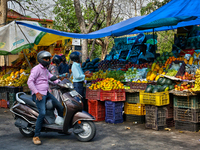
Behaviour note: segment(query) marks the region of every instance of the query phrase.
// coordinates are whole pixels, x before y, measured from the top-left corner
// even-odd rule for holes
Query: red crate
[[[105,119],[105,106],[104,102],[103,102],[96,100],[88,100],[88,113],[92,115],[94,118],[95,116],[95,120],[93,121],[104,121]]]
[[[121,89],[117,90],[105,91],[101,90],[100,99],[102,101],[125,101],[126,99],[125,90],[124,89]]]
[[[5,100],[0,100],[0,107],[4,108],[8,108],[7,103],[7,101]]]
[[[99,89],[95,90],[91,90],[88,88],[86,88],[86,99],[95,100],[100,100],[100,98],[101,90]]]

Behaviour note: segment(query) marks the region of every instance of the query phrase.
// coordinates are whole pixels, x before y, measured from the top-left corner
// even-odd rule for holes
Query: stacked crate
[[[23,88],[21,87],[7,87],[8,95],[8,99],[9,103],[8,101],[8,107],[11,108],[16,100],[16,93],[24,91],[23,90]]]
[[[145,104],[146,115],[145,116],[145,127],[148,128],[156,130],[163,130],[166,126],[167,128],[167,121],[166,123],[167,117],[172,117],[169,115],[171,114],[167,112],[167,106],[168,108],[170,103],[169,92],[167,91],[163,92],[149,93],[145,93],[145,91],[141,90],[140,93],[140,103]]]
[[[100,101],[100,96],[101,92],[100,89],[96,90],[91,90],[88,88],[86,88],[86,98],[88,101],[88,113],[92,115],[95,119],[94,121],[104,121],[105,119],[105,102]]]
[[[117,90],[105,91],[101,90],[100,99],[101,101],[105,101],[105,122],[110,123],[114,123],[114,124],[118,123],[122,123],[123,121],[123,110],[124,102],[122,102],[126,100],[125,90],[124,89],[121,89]]]
[[[200,127],[200,95],[196,95],[194,96],[174,96],[173,101],[174,99],[174,113],[175,127],[176,129],[192,131],[195,132],[195,131],[199,131]]]
[[[170,104],[166,106],[166,123],[167,127],[173,127],[175,124],[173,116],[173,109],[174,111],[173,106],[173,94],[170,94],[170,98],[169,96],[170,100]]]
[[[126,100],[124,108],[124,115],[125,121],[130,122],[132,122],[136,124],[143,124],[145,121],[145,116],[146,112],[145,109],[145,105],[143,104],[138,103],[140,102],[139,96],[139,92],[129,93],[127,91],[126,96]]]
[[[6,91],[6,87],[0,87],[0,107],[3,108],[8,108],[8,92]]]

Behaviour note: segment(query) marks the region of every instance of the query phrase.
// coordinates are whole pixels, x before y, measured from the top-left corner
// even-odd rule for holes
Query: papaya
[[[156,82],[160,77],[160,75],[157,75],[155,79]]]
[[[153,71],[156,65],[155,61],[152,65],[151,70]]]
[[[184,61],[186,65],[188,62],[186,58],[184,58]]]
[[[194,64],[193,63],[194,58],[192,57],[190,57],[188,64],[190,65]]]

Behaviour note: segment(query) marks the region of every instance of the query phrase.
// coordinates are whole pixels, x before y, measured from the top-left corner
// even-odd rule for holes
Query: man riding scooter
[[[37,145],[42,143],[41,142],[39,138],[40,134],[40,133],[44,119],[46,112],[46,106],[45,106],[47,98],[51,98],[54,106],[57,110],[58,112],[58,116],[63,117],[63,109],[64,109],[60,102],[51,94],[50,94],[48,90],[49,88],[48,80],[53,76],[47,69],[49,67],[50,63],[50,58],[52,57],[50,53],[46,51],[42,51],[38,53],[37,58],[39,64],[33,68],[32,69],[27,83],[29,87],[32,92],[32,98],[33,100],[36,104],[39,111],[39,115],[36,122],[35,133],[34,137],[33,138],[33,143]],[[59,81],[60,80],[56,80],[55,83],[58,83]]]

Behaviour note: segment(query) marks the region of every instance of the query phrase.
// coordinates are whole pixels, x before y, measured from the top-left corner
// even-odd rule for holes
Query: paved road
[[[79,149],[84,150],[108,150],[106,149],[125,150],[171,150],[200,150],[200,133],[186,132],[181,133],[173,128],[170,132],[168,131],[156,131],[148,129],[145,129],[144,125],[133,125],[135,124],[125,122],[125,123],[113,125],[114,124],[108,124],[104,122],[98,122],[94,124],[96,124],[97,132],[96,137],[90,142],[78,142],[73,134],[69,136],[57,134],[58,133],[42,133],[41,135],[42,145],[34,145],[32,142],[32,138],[23,137],[19,132],[18,128],[14,127],[14,121],[12,116],[8,109],[0,108],[0,150],[47,150],[65,150],[63,149],[71,150],[75,150]],[[130,130],[125,128],[130,126]]]

